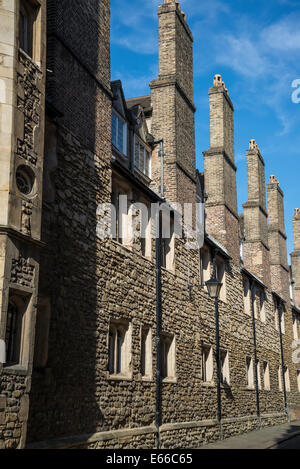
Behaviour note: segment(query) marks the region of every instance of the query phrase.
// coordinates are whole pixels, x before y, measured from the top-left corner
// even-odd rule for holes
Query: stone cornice
[[[155,79],[149,83],[151,90],[163,87],[175,86],[177,88],[176,89],[192,111],[194,113],[196,112],[196,108],[189,98],[187,96],[183,90],[178,82],[177,77],[174,75],[164,75],[166,76],[161,76]]]
[[[5,234],[9,236],[20,240],[28,244],[32,244],[40,248],[42,248],[47,245],[46,244],[46,243],[31,237],[20,232],[11,227],[7,226],[0,225],[0,235]]]
[[[215,156],[219,155],[223,156],[228,163],[234,170],[236,173],[237,169],[237,168],[228,155],[224,147],[213,147],[203,152],[204,157]]]

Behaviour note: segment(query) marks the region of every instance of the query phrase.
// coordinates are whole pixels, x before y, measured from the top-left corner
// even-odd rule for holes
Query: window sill
[[[241,389],[245,390],[243,391],[247,391],[254,392],[255,391],[255,387],[249,387],[247,386]]]
[[[108,373],[107,378],[107,380],[112,381],[133,381],[132,375],[109,375]]]
[[[167,377],[162,379],[162,383],[167,384],[176,384],[177,382],[177,378],[175,377]]]
[[[202,386],[205,387],[212,388],[216,386],[216,383],[214,381],[211,381],[207,382],[202,382]]]
[[[21,54],[25,56],[25,58],[29,60],[40,72],[42,71],[40,62],[35,61],[33,58],[20,47],[18,49]]]
[[[12,374],[24,376],[27,376],[28,372],[28,368],[26,366],[22,365],[6,365],[4,364],[2,369],[2,373],[5,374]]]
[[[149,376],[141,376],[141,381],[145,383],[152,383],[153,381],[153,377],[151,376],[147,377]]]

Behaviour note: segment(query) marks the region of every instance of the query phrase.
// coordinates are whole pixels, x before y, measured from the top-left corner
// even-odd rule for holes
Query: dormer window
[[[113,112],[112,115],[112,142],[115,147],[124,155],[128,154],[127,153],[127,126],[126,122]]]
[[[135,162],[135,166],[137,169],[148,177],[151,178],[151,154],[146,148],[138,139],[139,138],[135,137],[134,154]]]

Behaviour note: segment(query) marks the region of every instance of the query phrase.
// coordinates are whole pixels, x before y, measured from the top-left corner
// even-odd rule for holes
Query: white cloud
[[[270,49],[276,49],[280,51],[300,51],[300,33],[299,24],[300,18],[293,15],[285,18],[265,29],[262,34],[262,39],[265,43],[265,48],[266,46]]]

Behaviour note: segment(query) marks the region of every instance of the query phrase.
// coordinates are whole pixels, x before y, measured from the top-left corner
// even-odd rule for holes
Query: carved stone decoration
[[[27,202],[23,200],[22,202],[22,206],[21,225],[21,229],[23,233],[27,235],[31,235],[31,224],[32,206],[33,208],[32,202]]]
[[[26,56],[19,50],[19,62],[21,66],[19,69],[18,78],[18,91],[17,106],[24,116],[24,139],[17,139],[17,154],[34,165],[36,165],[38,157],[35,147],[34,137],[35,129],[40,125],[40,113],[41,93],[38,87],[38,84],[41,79],[41,73],[38,67]]]
[[[31,263],[30,265],[29,259],[25,258],[20,254],[18,259],[12,259],[11,275],[10,282],[13,283],[28,287],[33,287],[34,274],[35,268]]]

